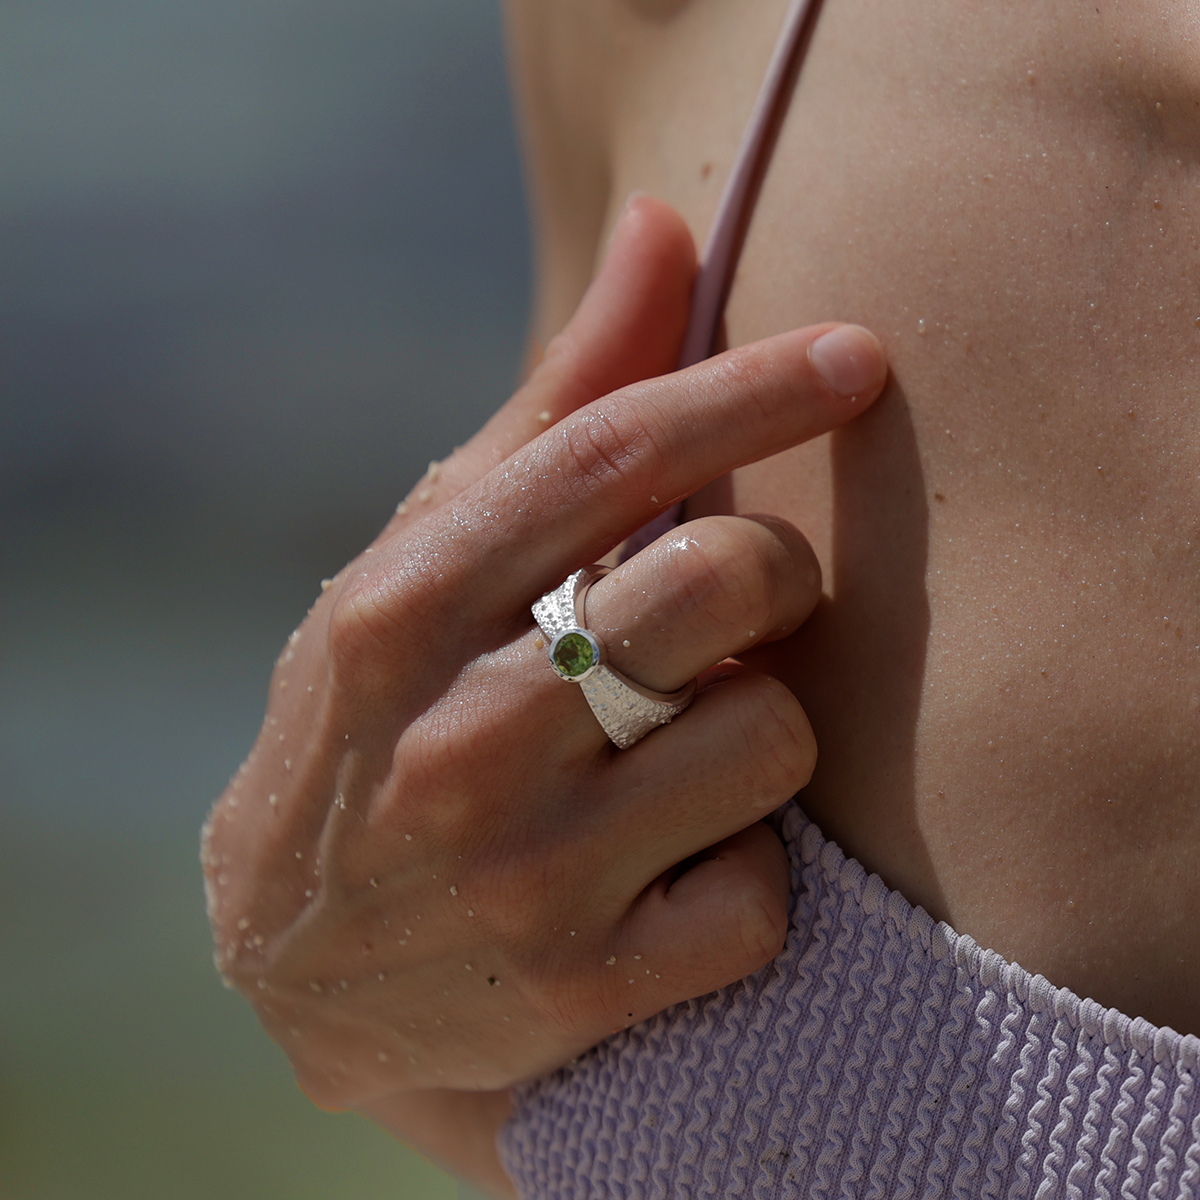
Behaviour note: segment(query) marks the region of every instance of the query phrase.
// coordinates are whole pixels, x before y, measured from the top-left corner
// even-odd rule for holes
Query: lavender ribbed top
[[[570,1067],[519,1091],[512,1120],[500,1134],[501,1156],[521,1195],[528,1200],[746,1198],[960,1200],[1200,1200],[1200,1039],[1134,1019],[1048,983],[932,919],[846,856],[792,805],[783,810],[779,826],[792,860],[793,899],[785,951],[761,972],[719,992],[675,1007],[603,1043]]]

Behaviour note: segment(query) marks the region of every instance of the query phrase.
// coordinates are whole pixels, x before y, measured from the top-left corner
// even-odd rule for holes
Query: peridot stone
[[[556,671],[566,679],[573,680],[585,674],[596,664],[597,658],[596,651],[590,640],[582,633],[573,631],[561,635],[556,641],[551,652],[551,661]]]

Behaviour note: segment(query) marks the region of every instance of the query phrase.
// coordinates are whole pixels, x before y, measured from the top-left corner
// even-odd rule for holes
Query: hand
[[[816,603],[820,584],[815,558],[798,531],[770,518],[717,517],[689,523],[593,586],[587,618],[620,669],[650,687],[669,692],[700,672],[702,686],[691,709],[626,752],[610,745],[577,689],[554,676],[528,606],[577,567],[595,560],[668,505],[731,469],[824,433],[867,408],[887,374],[879,344],[856,327],[819,325],[731,351],[681,373],[633,382],[668,370],[682,333],[694,257],[685,227],[666,206],[640,199],[627,210],[594,287],[534,375],[478,438],[422,483],[375,544],[334,579],[280,658],[260,739],[209,820],[203,854],[220,969],[249,999],[294,1063],[300,1083],[321,1104],[363,1107],[414,1089],[493,1089],[555,1068],[616,1029],[751,973],[780,951],[786,926],[788,868],[779,842],[759,821],[806,783],[816,756],[810,729],[797,701],[779,682],[723,661],[754,644],[790,634]]]

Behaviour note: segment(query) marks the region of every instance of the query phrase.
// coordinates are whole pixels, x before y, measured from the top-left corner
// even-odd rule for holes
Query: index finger
[[[879,340],[860,326],[823,324],[783,334],[729,351],[683,371],[627,386],[582,408],[511,456],[474,486],[386,550],[419,572],[426,604],[409,588],[389,588],[390,570],[366,581],[356,600],[359,620],[378,616],[385,628],[406,608],[404,626],[417,615],[411,605],[427,609],[419,619],[481,629],[510,624],[514,614],[581,565],[595,561],[648,520],[718,476],[826,433],[864,411],[880,394],[888,371]],[[452,612],[446,606],[446,595],[455,597]]]

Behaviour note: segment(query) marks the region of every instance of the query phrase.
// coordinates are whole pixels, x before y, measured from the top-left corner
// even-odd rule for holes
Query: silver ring
[[[595,565],[575,572],[557,588],[547,593],[532,607],[533,616],[548,641],[551,666],[562,679],[579,684],[592,711],[605,733],[621,749],[629,748],[655,728],[669,722],[690,704],[697,690],[694,679],[676,693],[660,693],[640,685],[607,664],[605,647],[585,625],[586,595],[591,586],[611,569]]]

